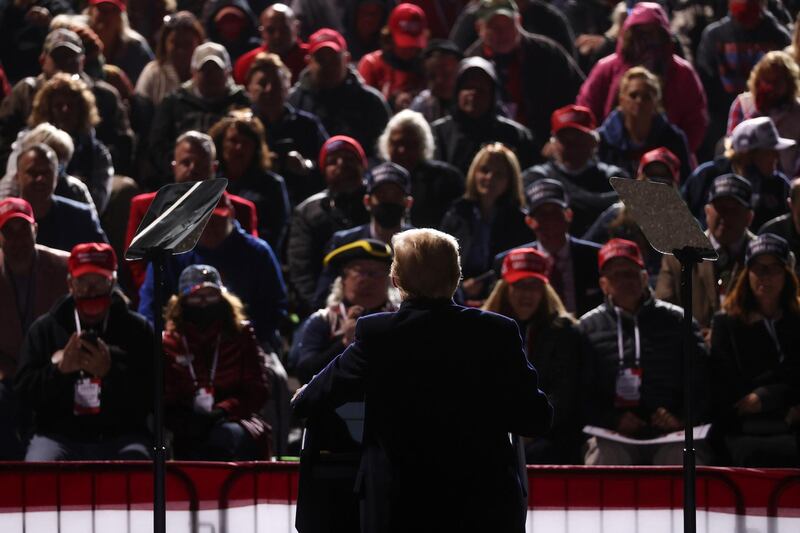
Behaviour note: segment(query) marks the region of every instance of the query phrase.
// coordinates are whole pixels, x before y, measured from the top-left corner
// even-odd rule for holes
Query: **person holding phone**
[[[21,403],[30,406],[34,415],[33,435],[27,447],[25,461],[149,459],[149,438],[145,423],[152,397],[151,368],[153,340],[152,328],[143,317],[129,310],[124,299],[116,290],[117,257],[110,245],[103,243],[84,243],[73,247],[68,260],[68,294],[31,325],[21,350],[15,384]]]

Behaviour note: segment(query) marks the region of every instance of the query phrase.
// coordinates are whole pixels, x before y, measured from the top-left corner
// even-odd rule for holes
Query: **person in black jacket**
[[[492,275],[492,262],[497,253],[522,244],[529,239],[530,232],[525,222],[524,203],[519,164],[515,155],[509,148],[499,143],[493,143],[482,148],[475,157],[467,175],[466,193],[446,213],[441,225],[443,231],[455,237],[460,245],[462,267],[464,278],[461,288],[463,298],[468,301],[482,301],[489,293],[489,282]]]
[[[773,233],[787,240],[790,248],[797,258],[800,254],[800,178],[795,178],[792,182],[788,200],[790,212],[775,218],[764,224],[759,230],[759,234],[769,233]],[[800,275],[800,265],[796,260],[795,267],[796,274]]]
[[[523,173],[523,183],[526,189],[537,180],[547,178],[561,182],[570,200],[569,206],[573,213],[571,224],[571,232],[581,236],[591,226],[601,213],[616,201],[617,195],[610,185],[609,178],[614,177],[630,177],[629,173],[617,166],[608,164],[598,159],[597,150],[599,139],[595,118],[591,110],[587,107],[571,104],[554,111],[551,120],[550,152],[552,157],[548,162],[526,169]]]
[[[552,262],[546,254],[534,248],[517,248],[510,251],[503,260],[500,280],[496,284],[483,307],[484,310],[497,312],[515,320],[520,328],[528,359],[538,370],[541,380],[541,386],[554,408],[554,424],[547,436],[526,441],[526,463],[531,464],[582,464],[578,446],[582,443],[580,413],[581,339],[574,319],[567,311],[548,279],[552,269]]]
[[[334,408],[354,398],[366,397],[364,431],[359,474],[354,490],[361,500],[362,531],[491,531],[500,533],[524,531],[527,506],[527,483],[508,433],[534,437],[548,432],[554,412],[544,393],[539,390],[537,374],[526,360],[516,322],[500,315],[459,306],[451,301],[461,276],[457,241],[450,236],[429,228],[402,232],[393,239],[395,255],[391,269],[392,283],[399,288],[403,302],[397,313],[378,313],[358,320],[351,345],[295,395],[293,402],[297,416],[306,417]]]
[[[467,174],[474,157],[483,146],[491,142],[499,142],[512,149],[519,159],[521,166],[525,168],[540,160],[531,131],[520,124],[501,115],[497,79],[494,66],[488,60],[478,57],[470,57],[461,62],[456,84],[455,105],[450,115],[435,121],[432,125],[435,142],[435,159],[449,163],[459,169],[463,175]]]
[[[464,177],[456,168],[449,164],[433,159],[434,147],[433,131],[421,113],[409,110],[402,110],[391,118],[378,142],[378,149],[381,157],[402,167],[410,173],[410,194],[415,199],[410,209],[410,221],[413,226],[438,228],[449,206],[464,193]]]
[[[146,418],[152,398],[152,361],[153,331],[144,318],[128,309],[124,300],[113,289],[116,276],[117,262],[113,249],[108,244],[88,243],[74,247],[68,261],[70,294],[31,325],[21,352],[15,387],[23,402],[31,406],[34,416],[34,433],[26,454],[26,461],[148,459],[149,451]]]
[[[585,415],[587,424],[608,429],[633,439],[652,438],[693,426],[707,415],[707,352],[697,324],[693,324],[693,370],[691,381],[693,396],[693,419],[687,422],[684,417],[683,326],[683,309],[654,298],[648,286],[647,275],[640,250],[634,242],[621,239],[612,239],[601,248],[599,255],[600,283],[606,298],[605,302],[581,318],[579,327],[584,338],[586,354],[584,380]],[[682,464],[683,442],[649,445],[627,444],[600,437],[591,437],[585,457],[586,465]],[[698,464],[708,464],[708,455],[703,443],[698,441],[696,447]]]
[[[536,249],[547,254],[554,263],[553,271],[550,277],[550,282],[568,311],[580,316],[600,304],[603,298],[598,284],[597,255],[600,246],[596,243],[576,238],[569,231],[573,213],[569,207],[569,199],[560,183],[550,179],[543,179],[534,183],[526,192],[528,212],[525,222],[536,236],[537,240],[521,246]],[[508,250],[494,256],[494,270],[497,275],[501,272],[502,262]]]
[[[794,257],[785,240],[767,232],[751,241],[747,248],[746,265],[724,303],[722,312],[715,315],[712,325],[711,358],[714,379],[709,382],[713,393],[714,421],[720,450],[733,466],[760,467],[781,467],[796,466],[800,460],[797,437],[800,424],[800,301],[797,278],[793,270]]]
[[[150,175],[144,177],[147,189],[154,190],[167,183],[171,175],[170,166],[175,140],[183,133],[190,130],[206,131],[233,109],[250,108],[250,100],[241,87],[234,84],[231,75],[231,62],[227,51],[221,45],[211,42],[206,42],[194,49],[191,62],[192,78],[177,90],[165,97],[156,109],[150,136]]]

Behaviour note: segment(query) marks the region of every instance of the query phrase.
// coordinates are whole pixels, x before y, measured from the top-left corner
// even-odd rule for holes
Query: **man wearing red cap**
[[[124,16],[127,9],[126,0],[89,0],[88,4],[89,26],[98,36],[103,44],[103,55],[108,63],[118,66],[128,77],[131,83],[135,85],[145,65],[154,59],[154,55],[145,38],[130,28]]]
[[[428,35],[428,28],[426,15],[420,7],[409,3],[403,3],[396,6],[391,12],[388,23],[390,41],[381,48],[362,57],[358,64],[358,70],[366,83],[381,91],[394,110],[400,110],[408,107],[415,95],[425,87],[425,81],[421,73],[420,57],[423,50],[427,45]]]
[[[295,82],[306,65],[306,59],[308,52],[308,45],[298,38],[299,23],[292,9],[284,3],[275,3],[264,10],[260,16],[260,30],[262,38],[262,45],[242,55],[235,63],[233,76],[236,82],[244,86],[246,75],[256,56],[262,52],[276,53],[291,72],[291,84]]]
[[[598,255],[601,288],[606,298],[605,302],[581,318],[579,326],[587,347],[584,391],[586,424],[611,430],[633,439],[652,438],[683,429],[687,424],[684,418],[683,335],[683,312],[681,308],[655,298],[648,286],[648,277],[641,252],[636,243],[622,239],[612,239],[602,247]],[[593,437],[588,442],[585,463],[593,465],[678,465],[682,463],[683,442],[654,445],[625,444],[601,437]],[[696,322],[693,327],[694,343],[692,384],[694,418],[688,425],[693,426],[705,418],[708,409],[707,384],[707,351]],[[697,464],[707,464],[708,459],[703,442],[697,442]]]
[[[583,235],[601,213],[617,199],[617,195],[610,186],[609,177],[630,177],[627,172],[616,166],[604,163],[597,158],[598,137],[596,120],[591,110],[583,106],[570,104],[554,111],[551,117],[550,161],[530,168],[523,172],[523,181],[526,187],[537,180],[548,178],[561,182],[570,199],[570,206],[574,215],[571,225],[571,231],[577,235]]]
[[[308,67],[303,73],[289,95],[288,102],[297,109],[316,115],[322,122],[327,132],[332,135],[346,135],[352,137],[358,141],[368,156],[374,155],[377,140],[390,117],[390,110],[385,100],[379,91],[365,84],[355,70],[349,66],[350,57],[344,37],[336,31],[329,28],[324,28],[311,35],[308,42],[309,48]]]
[[[319,164],[327,185],[325,190],[308,198],[295,209],[290,229],[287,252],[290,280],[298,295],[301,313],[306,314],[314,310],[313,301],[319,275],[322,269],[323,252],[325,245],[335,232],[365,224],[369,221],[369,215],[364,205],[363,198],[366,192],[363,177],[368,162],[360,143],[351,137],[337,135],[327,140],[320,153]]]
[[[22,348],[15,386],[21,401],[32,409],[34,414],[33,435],[25,456],[26,461],[142,459],[150,457],[146,421],[152,398],[151,375],[153,332],[143,317],[129,310],[125,301],[115,289],[117,261],[113,248],[104,243],[84,243],[74,247],[69,257],[67,282],[70,294],[32,324]]]
[[[20,459],[21,451],[16,434],[16,411],[12,388],[12,382],[16,369],[18,356],[25,335],[32,322],[50,309],[55,301],[66,293],[67,253],[36,244],[36,227],[31,206],[24,200],[17,198],[9,198],[0,202],[0,460]]]

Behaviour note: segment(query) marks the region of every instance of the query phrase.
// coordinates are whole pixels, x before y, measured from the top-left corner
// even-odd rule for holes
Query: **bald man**
[[[300,40],[298,35],[299,27],[299,22],[291,8],[281,3],[276,3],[264,10],[261,15],[259,28],[262,38],[262,45],[246,53],[237,60],[234,67],[234,78],[237,83],[244,84],[247,72],[257,54],[261,52],[269,52],[277,54],[288,67],[292,74],[292,85],[296,80],[300,73],[306,65],[306,57],[308,53],[308,46]]]

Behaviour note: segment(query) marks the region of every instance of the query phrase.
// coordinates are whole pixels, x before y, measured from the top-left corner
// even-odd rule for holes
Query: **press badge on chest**
[[[214,404],[214,392],[213,387],[201,387],[196,390],[194,400],[194,410],[197,412],[211,412]]]
[[[640,399],[640,390],[642,378],[642,368],[624,368],[619,371],[616,382],[616,390],[615,407],[634,407],[638,406]]]
[[[101,380],[97,378],[84,377],[77,380],[74,385],[74,406],[73,411],[75,416],[99,414],[101,406]]]

